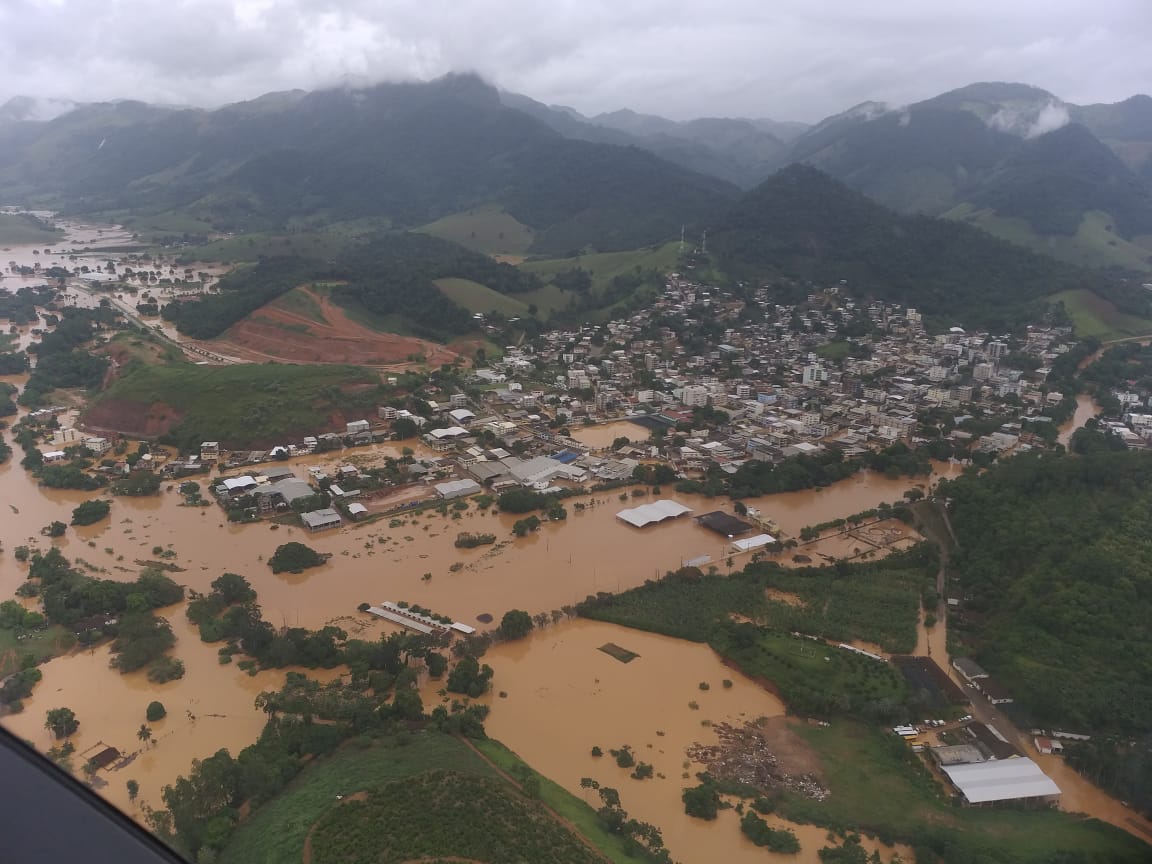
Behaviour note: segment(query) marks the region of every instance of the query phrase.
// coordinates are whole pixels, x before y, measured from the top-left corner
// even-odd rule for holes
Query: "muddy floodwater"
[[[1059,443],[1067,446],[1076,430],[1082,428],[1089,419],[1098,415],[1101,410],[1089,394],[1078,394],[1076,398],[1077,405],[1073,417],[1060,426],[1058,438]]]
[[[589,447],[596,448],[609,448],[615,440],[621,437],[627,437],[631,443],[640,443],[648,440],[650,434],[648,429],[643,426],[624,420],[589,426],[581,426],[577,424],[570,426],[570,437]]]
[[[619,791],[623,808],[633,817],[659,826],[674,859],[685,864],[780,861],[818,862],[817,850],[828,844],[824,829],[793,825],[771,816],[770,825],[794,829],[803,849],[798,856],[775,856],[749,842],[740,831],[738,814],[726,809],[715,822],[686,817],[680,794],[706,766],[690,761],[685,751],[693,744],[716,744],[713,725],[726,722],[737,726],[760,717],[780,717],[785,707],[778,698],[724,664],[708,646],[594,621],[575,620],[545,629],[520,642],[498,644],[484,656],[494,670],[494,694],[485,698],[492,708],[486,727],[490,735],[504,743],[539,771],[597,807],[596,792],[581,789],[580,778],[590,777]],[[656,776],[647,780],[631,779],[630,770],[618,767],[608,750],[630,746],[637,761],[652,764]],[[626,664],[598,649],[609,642],[639,656]],[[590,755],[594,745],[604,750],[601,758]],[[891,850],[870,843],[867,848],[880,848],[886,859]]]

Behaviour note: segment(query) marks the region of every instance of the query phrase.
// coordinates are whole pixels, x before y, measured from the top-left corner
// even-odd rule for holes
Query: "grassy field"
[[[531,228],[519,222],[496,205],[492,205],[450,215],[415,230],[448,240],[485,254],[496,256],[519,257],[525,255],[535,240]]]
[[[527,315],[528,305],[512,296],[502,294],[474,281],[460,278],[442,278],[434,281],[442,293],[455,303],[473,313],[487,313],[495,311],[510,317]]]
[[[276,308],[305,317],[310,320],[321,324],[328,323],[324,317],[320,307],[313,296],[301,288],[295,288],[274,301],[271,305]]]
[[[1073,322],[1077,335],[1083,337],[1094,336],[1104,341],[1121,338],[1152,333],[1152,319],[1135,316],[1120,311],[1109,301],[1085,289],[1061,292],[1050,297],[1051,302],[1062,302]]]
[[[635,864],[637,859],[628,855],[620,837],[609,833],[602,828],[592,807],[582,800],[551,780],[533,772],[540,779],[541,800],[560,816],[576,826],[580,833],[616,864]],[[516,776],[520,772],[531,769],[516,754],[497,741],[489,739],[476,743],[479,750],[503,770]]]
[[[849,354],[852,346],[846,341],[834,341],[819,346],[815,349],[815,353],[822,358],[835,361],[844,360]]]
[[[9,245],[52,244],[60,241],[63,236],[63,231],[45,230],[30,218],[20,214],[0,213],[0,244]]]
[[[305,837],[314,823],[338,804],[336,795],[346,796],[398,779],[433,770],[452,770],[492,778],[498,776],[487,764],[464,744],[446,735],[423,733],[412,736],[376,741],[366,750],[350,742],[330,757],[317,761],[303,772],[280,794],[262,806],[239,826],[228,846],[219,857],[220,864],[277,864],[281,862],[300,861]]]
[[[52,626],[40,631],[34,631],[21,640],[15,630],[0,628],[0,680],[10,674],[20,670],[22,657],[27,654],[33,654],[39,662],[58,655],[75,643],[75,638],[64,627]]]
[[[841,829],[863,830],[884,840],[895,840],[933,849],[945,864],[972,862],[1027,864],[1064,860],[1057,853],[1078,853],[1088,857],[1067,859],[1134,863],[1148,861],[1149,847],[1114,826],[1047,810],[959,808],[951,805],[941,788],[906,745],[890,734],[850,722],[838,722],[826,728],[797,724],[795,729],[820,756],[831,795],[821,803],[788,794],[777,809],[784,818]]]
[[[1152,255],[1152,249],[1127,240],[1106,229],[1113,221],[1107,213],[1096,211],[1086,213],[1075,235],[1067,237],[1049,237],[1038,235],[1025,219],[999,217],[987,210],[977,210],[966,204],[952,209],[944,216],[973,225],[1011,242],[1051,256],[1068,263],[1089,267],[1119,266],[1128,269],[1152,271],[1149,259]]]
[[[283,235],[258,233],[225,238],[188,249],[180,258],[180,262],[223,262],[227,263],[255,261],[262,257],[298,255],[305,257],[330,258],[348,246],[352,238],[348,235],[337,233],[311,233]]]
[[[94,411],[109,402],[132,403],[144,408],[160,402],[182,417],[170,432],[175,444],[186,445],[205,440],[219,440],[235,447],[250,443],[292,439],[328,429],[332,413],[362,413],[374,411],[377,397],[374,386],[360,386],[350,393],[348,385],[376,385],[379,378],[356,366],[315,366],[284,364],[247,364],[231,366],[169,365],[138,367],[117,381],[94,402]]]
[[[541,316],[546,317],[556,311],[564,308],[569,304],[571,296],[560,290],[549,281],[557,274],[577,267],[590,273],[592,282],[590,294],[601,295],[615,277],[636,270],[657,270],[665,273],[676,269],[678,261],[679,242],[671,242],[659,246],[616,252],[590,254],[567,258],[527,261],[520,265],[522,269],[537,275],[547,283],[543,289],[518,295],[519,300],[537,307]]]

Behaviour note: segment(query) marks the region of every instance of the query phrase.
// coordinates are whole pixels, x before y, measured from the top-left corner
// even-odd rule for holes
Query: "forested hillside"
[[[831,285],[843,278],[856,294],[907,304],[946,323],[961,320],[967,325],[1003,329],[1033,320],[1042,309],[1041,297],[1077,287],[1111,292],[1113,279],[1073,268],[999,240],[977,229],[944,220],[898,215],[818,171],[802,165],[793,165],[775,175],[736,203],[708,240],[720,267],[732,277],[755,282],[782,275]]]
[[[473,330],[471,314],[448,299],[432,282],[436,279],[451,277],[469,279],[501,293],[514,294],[534,290],[542,285],[536,277],[446,240],[424,234],[402,233],[378,236],[348,248],[332,260],[293,257],[264,259],[251,268],[236,271],[220,282],[221,293],[193,301],[168,304],[161,313],[183,333],[198,339],[213,339],[257,309],[299,285],[318,282],[331,282],[337,302],[383,316],[400,315],[415,333],[432,338],[446,338]]]
[[[670,238],[686,223],[698,224],[738,194],[734,186],[681,168],[640,149],[564,138],[541,121],[502,104],[496,90],[473,75],[451,75],[429,83],[383,84],[368,88],[273,94],[213,111],[160,108],[132,102],[87,105],[46,123],[17,124],[4,130],[0,140],[0,200],[58,207],[70,213],[109,215],[138,223],[190,224],[233,232],[320,228],[333,223],[373,218],[410,227],[479,205],[496,204],[535,231],[536,251],[556,253],[581,248],[628,249]]]
[[[1152,729],[1152,549],[1152,456],[1131,452],[1103,452],[1079,457],[1029,453],[999,463],[980,476],[968,475],[944,484],[940,494],[952,500],[952,519],[960,545],[952,561],[959,575],[967,623],[960,632],[974,656],[1005,685],[1034,723],[1090,732],[1146,736]]]

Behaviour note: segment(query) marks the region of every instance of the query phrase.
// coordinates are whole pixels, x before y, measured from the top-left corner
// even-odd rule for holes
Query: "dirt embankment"
[[[95,432],[118,433],[129,437],[151,439],[164,435],[180,424],[185,416],[181,412],[162,402],[148,404],[120,399],[105,399],[85,410],[82,418],[83,428]]]
[[[451,363],[459,356],[444,346],[426,340],[375,331],[354,321],[338,306],[325,297],[304,288],[298,288],[319,310],[319,320],[278,307],[275,301],[262,307],[234,326],[218,342],[205,344],[230,355],[256,362],[271,360],[296,363],[347,364],[383,366],[405,363],[418,356],[431,365]]]

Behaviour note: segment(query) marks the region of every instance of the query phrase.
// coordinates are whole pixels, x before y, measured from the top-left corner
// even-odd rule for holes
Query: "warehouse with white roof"
[[[1020,801],[1038,803],[1054,803],[1062,792],[1055,782],[1045,774],[1033,760],[1025,757],[965,764],[939,766],[968,804],[985,804],[1006,801]]]
[[[662,499],[639,507],[622,510],[616,514],[617,518],[635,527],[640,528],[684,515],[693,512],[692,509],[672,500]]]

